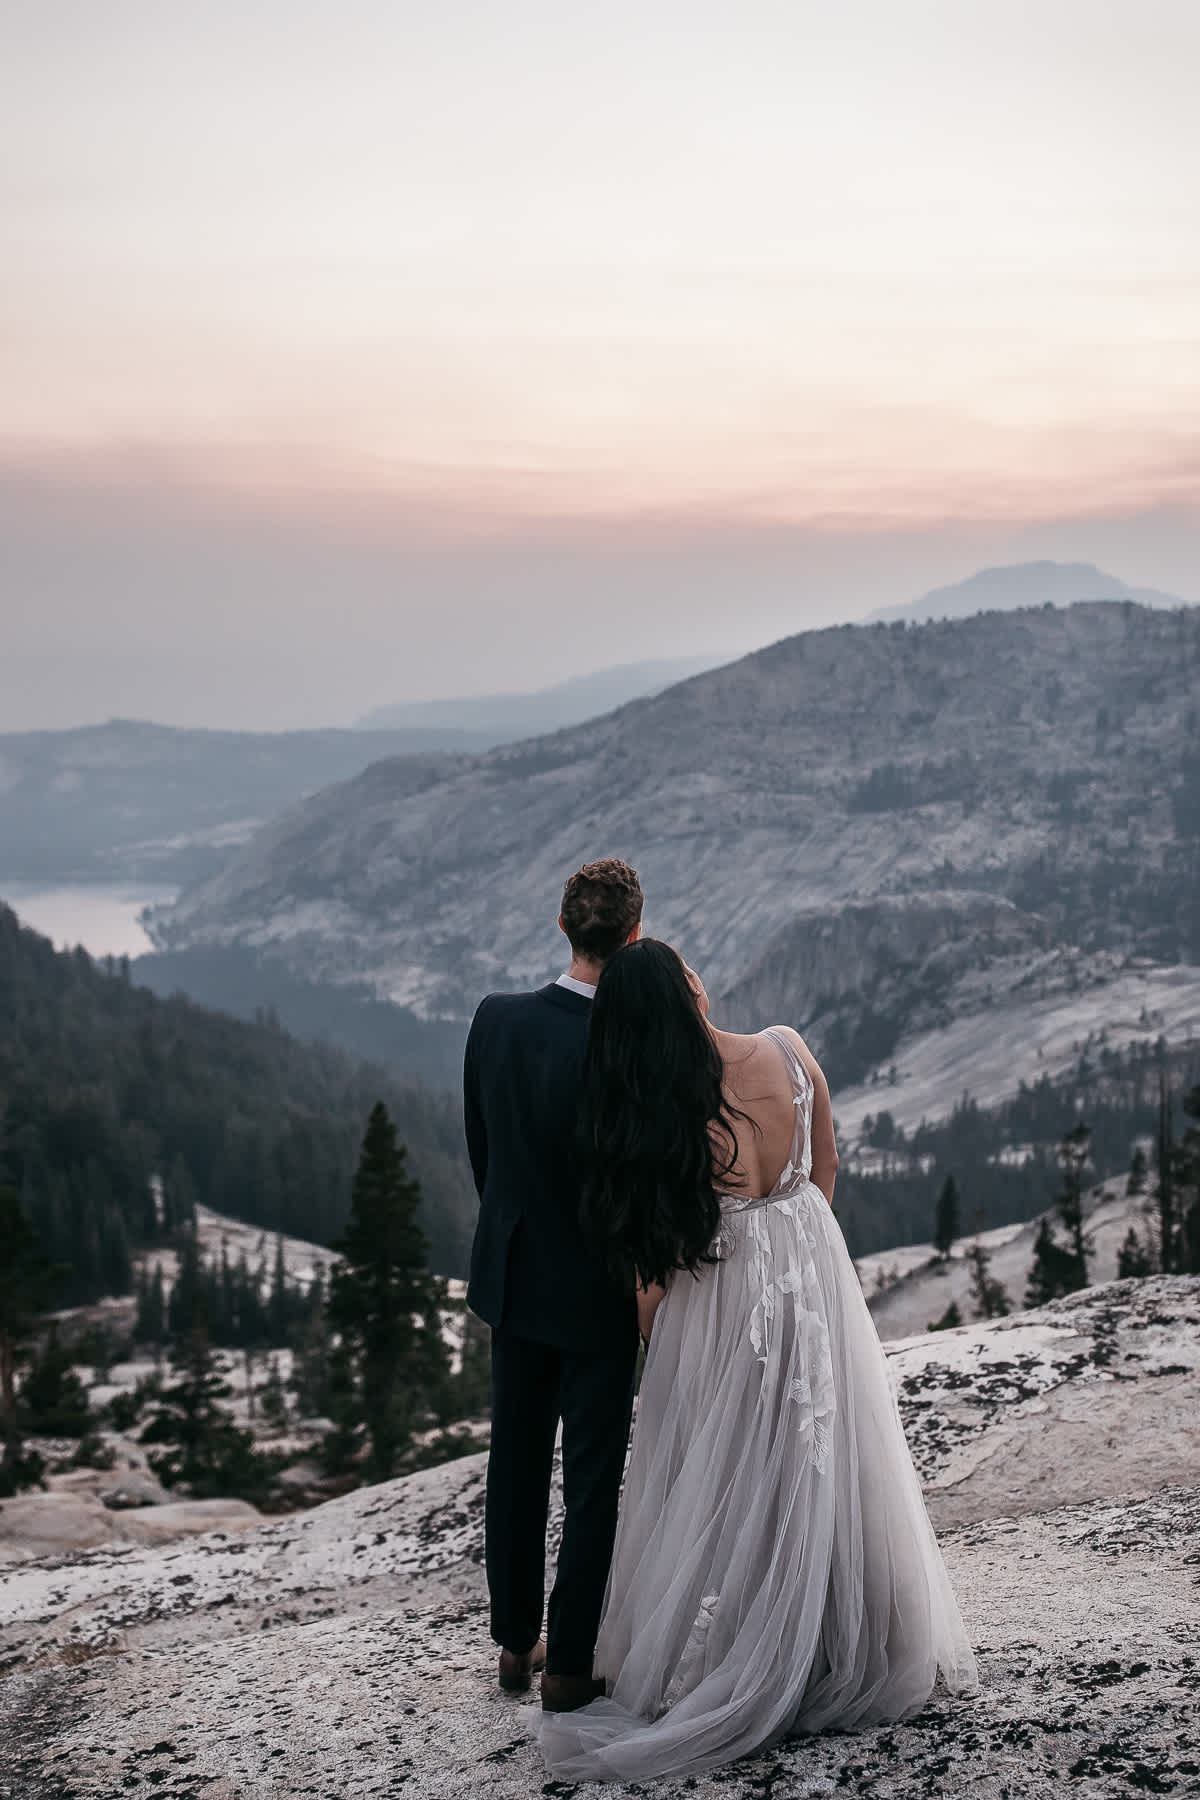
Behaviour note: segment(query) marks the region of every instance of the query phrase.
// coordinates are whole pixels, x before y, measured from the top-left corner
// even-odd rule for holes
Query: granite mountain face
[[[1200,958],[1200,610],[1153,610],[1133,603],[1089,603],[926,624],[851,626],[801,634],[581,726],[470,757],[393,757],[310,799],[259,833],[217,874],[154,915],[152,931],[161,947],[238,946],[279,960],[306,979],[368,988],[429,1018],[466,1019],[486,990],[543,982],[563,963],[555,907],[564,876],[587,857],[620,853],[638,866],[647,895],[646,930],[673,941],[706,978],[718,1018],[736,1028],[783,1017],[807,1031],[846,1084],[886,1065],[898,1040],[1009,1003],[1028,1010],[1150,964],[1173,968],[1189,983]]]

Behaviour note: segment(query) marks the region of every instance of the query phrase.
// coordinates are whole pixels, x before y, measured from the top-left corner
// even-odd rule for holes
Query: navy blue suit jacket
[[[464,1062],[464,1108],[468,1150],[481,1206],[472,1251],[467,1303],[489,1325],[566,1350],[611,1354],[625,1348],[637,1330],[633,1297],[619,1294],[580,1232],[574,1132],[591,1000],[553,983],[532,993],[490,995],[479,1005],[469,1033]]]

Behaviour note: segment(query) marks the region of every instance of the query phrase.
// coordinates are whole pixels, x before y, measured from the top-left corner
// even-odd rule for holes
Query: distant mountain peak
[[[506,692],[399,703],[377,707],[358,720],[355,729],[404,728],[463,729],[487,733],[500,742],[550,732],[603,715],[632,700],[647,697],[729,660],[727,655],[712,653],[626,663],[575,676],[550,686],[519,693]]]
[[[1050,605],[1060,607],[1084,601],[1130,601],[1154,607],[1177,607],[1187,604],[1180,598],[1149,587],[1134,587],[1090,563],[1041,560],[987,567],[956,583],[936,588],[914,601],[872,613],[866,622],[925,621],[930,619],[961,618],[981,612]]]

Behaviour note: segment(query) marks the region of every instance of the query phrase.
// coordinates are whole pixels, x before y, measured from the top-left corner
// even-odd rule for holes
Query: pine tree
[[[1010,1309],[1009,1297],[1002,1283],[990,1274],[990,1258],[978,1234],[969,1253],[969,1259],[972,1270],[971,1289],[975,1304],[977,1318],[984,1319],[1008,1316]]]
[[[163,1268],[161,1262],[156,1261],[150,1282],[147,1321],[152,1333],[151,1342],[158,1344],[164,1343],[166,1338],[166,1301]]]
[[[193,1225],[182,1230],[176,1273],[167,1305],[167,1325],[170,1336],[175,1339],[185,1336],[191,1332],[198,1316],[205,1312],[204,1280],[196,1231]],[[210,1318],[206,1314],[204,1321],[206,1335],[210,1328]]]
[[[953,1245],[960,1232],[960,1208],[958,1190],[952,1174],[948,1174],[937,1197],[933,1243],[936,1254],[943,1261],[948,1259]]]
[[[332,1475],[342,1475],[352,1469],[360,1454],[365,1433],[363,1406],[353,1353],[347,1338],[337,1338],[330,1342],[325,1381],[326,1411],[332,1427],[322,1441],[322,1459],[327,1472]]]
[[[1148,1167],[1145,1154],[1140,1144],[1135,1146],[1131,1159],[1126,1185],[1126,1195],[1132,1197],[1143,1194],[1146,1189],[1148,1174]]]
[[[333,1245],[341,1259],[334,1269],[327,1311],[331,1328],[339,1334],[353,1365],[340,1398],[344,1415],[338,1422],[344,1432],[361,1421],[369,1444],[369,1471],[375,1480],[389,1477],[429,1405],[430,1374],[437,1361],[430,1334],[438,1329],[435,1287],[427,1267],[427,1241],[416,1220],[421,1189],[405,1168],[406,1154],[384,1105],[377,1102],[370,1115],[352,1191],[350,1215],[343,1237]]]
[[[1087,1244],[1083,1223],[1083,1173],[1090,1159],[1091,1130],[1081,1121],[1065,1134],[1058,1148],[1058,1156],[1063,1175],[1062,1188],[1056,1202],[1057,1211],[1067,1233],[1069,1250],[1072,1259],[1071,1284],[1065,1291],[1077,1291],[1087,1286]]]
[[[16,1391],[16,1372],[36,1327],[37,1314],[61,1274],[42,1253],[39,1239],[15,1189],[0,1187],[0,1430],[3,1436],[3,1449],[0,1455],[0,1497],[6,1497],[39,1482],[45,1464],[35,1452],[25,1452],[22,1442]]]
[[[119,1208],[114,1204],[105,1207],[102,1217],[99,1250],[100,1278],[106,1293],[113,1295],[123,1295],[128,1293],[132,1284],[133,1266],[125,1220]]]
[[[61,1343],[56,1322],[52,1321],[42,1348],[31,1362],[19,1394],[20,1410],[25,1428],[35,1433],[76,1438],[84,1436],[92,1423],[87,1396],[70,1351]]]
[[[455,1377],[455,1418],[468,1419],[485,1415],[489,1411],[491,1379],[490,1336],[488,1328],[469,1310],[464,1313],[464,1326],[459,1369]]]
[[[299,1414],[307,1419],[329,1416],[329,1377],[330,1335],[325,1313],[325,1297],[321,1270],[317,1268],[306,1299],[307,1313],[301,1327],[293,1361],[292,1386]]]
[[[1033,1262],[1030,1269],[1025,1297],[1025,1306],[1030,1307],[1040,1306],[1059,1296],[1075,1290],[1076,1261],[1072,1253],[1059,1245],[1055,1238],[1048,1214],[1041,1219],[1035,1241]]]
[[[961,1310],[956,1302],[952,1300],[941,1318],[927,1325],[927,1331],[932,1332],[952,1329],[962,1324]]]
[[[1185,1130],[1179,1152],[1180,1173],[1183,1199],[1180,1235],[1180,1267],[1186,1273],[1200,1273],[1200,1083],[1187,1092],[1182,1104],[1184,1113],[1193,1121]]]
[[[286,1425],[288,1412],[286,1395],[281,1377],[277,1357],[271,1356],[268,1361],[267,1380],[259,1391],[259,1401],[264,1419],[274,1428],[279,1429]]]
[[[167,1487],[183,1483],[199,1498],[247,1490],[245,1472],[253,1463],[252,1435],[237,1428],[220,1403],[233,1393],[217,1366],[202,1317],[198,1317],[191,1330],[173,1341],[169,1358],[176,1380],[161,1391],[157,1409],[140,1435],[142,1444],[166,1446],[160,1454],[149,1456],[150,1466]]]
[[[289,1321],[289,1295],[282,1233],[276,1235],[274,1262],[267,1303],[267,1329],[269,1344],[282,1347],[287,1342]]]
[[[1174,1149],[1170,1098],[1164,1072],[1159,1070],[1159,1113],[1156,1143],[1156,1193],[1158,1205],[1158,1224],[1160,1267],[1163,1273],[1172,1272],[1176,1266],[1176,1231],[1174,1185]]]
[[[1118,1251],[1117,1266],[1117,1275],[1119,1279],[1132,1278],[1144,1278],[1152,1273],[1152,1261],[1135,1228],[1131,1225]]]

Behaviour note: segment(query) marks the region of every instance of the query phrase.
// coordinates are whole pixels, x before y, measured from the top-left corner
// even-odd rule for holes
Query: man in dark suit
[[[543,1665],[542,1704],[548,1710],[571,1710],[605,1691],[592,1677],[593,1655],[611,1556],[630,1419],[637,1333],[634,1297],[619,1293],[583,1240],[579,1224],[573,1134],[592,995],[606,959],[639,934],[643,895],[635,871],[616,858],[585,865],[565,883],[559,923],[572,947],[569,972],[537,992],[489,995],[477,1009],[466,1046],[464,1078],[466,1136],[481,1208],[472,1251],[468,1304],[492,1329],[492,1430],[486,1494],[486,1563],[493,1639],[500,1645],[499,1680],[505,1690],[523,1692]],[[565,1522],[543,1643],[546,1532],[553,1452],[561,1418]]]

